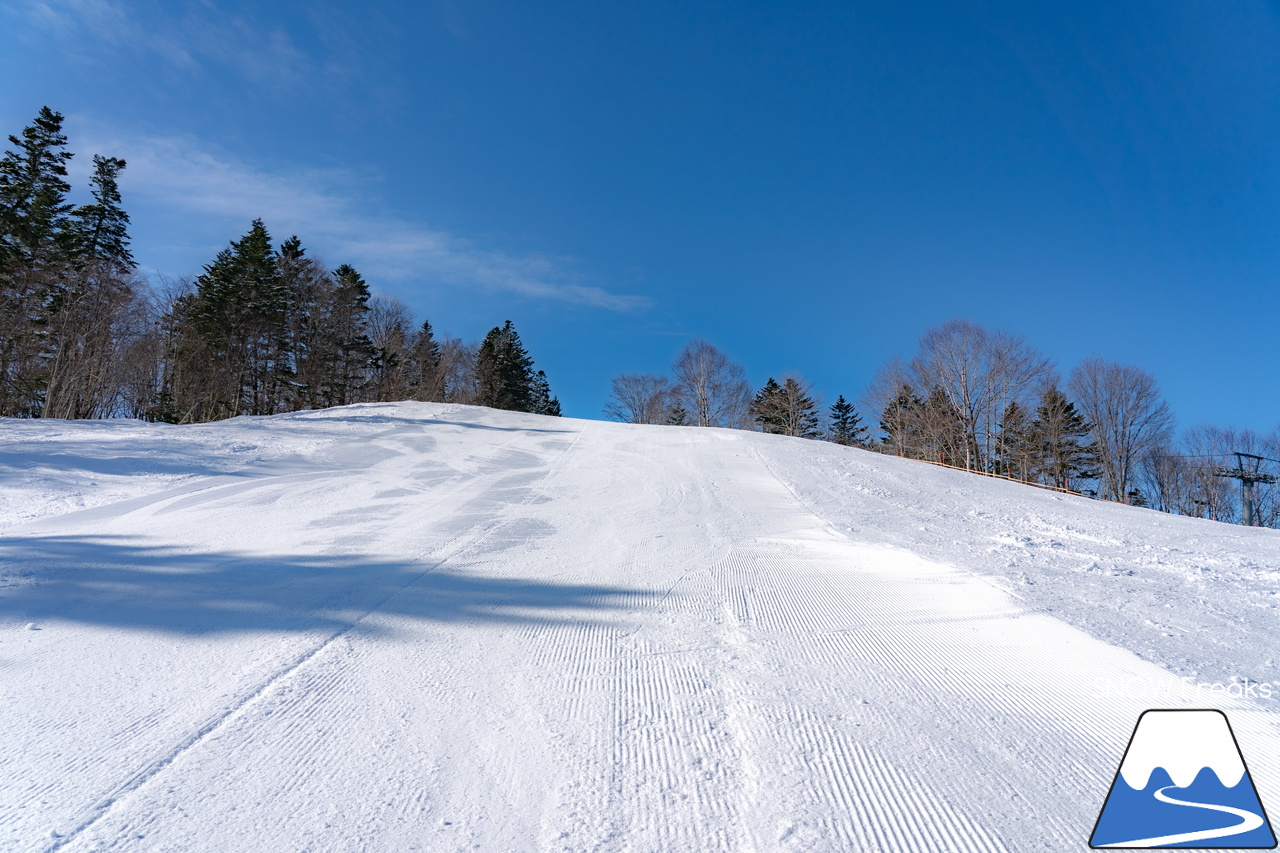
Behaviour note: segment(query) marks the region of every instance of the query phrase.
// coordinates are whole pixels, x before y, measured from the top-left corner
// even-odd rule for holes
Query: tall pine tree
[[[207,359],[208,381],[195,382],[195,399],[182,388],[174,397],[183,397],[178,406],[189,411],[192,420],[208,420],[244,414],[272,414],[279,408],[282,388],[290,373],[286,332],[288,293],[281,278],[278,259],[262,220],[254,220],[248,233],[220,253],[197,280],[195,296],[185,304],[191,329],[201,346],[189,350],[193,358]],[[186,373],[186,378],[199,371],[198,367]]]
[[[445,370],[442,362],[443,352],[429,321],[424,320],[414,339],[410,350],[412,363],[412,374],[410,385],[414,399],[430,402],[439,402],[444,400],[447,392]]]
[[[368,333],[369,304],[371,296],[367,283],[351,265],[343,264],[334,271],[328,319],[330,362],[325,397],[327,405],[345,405],[355,401],[357,393],[364,385],[371,366],[379,356],[387,357],[386,353],[377,353]]]
[[[756,394],[752,400],[751,413],[755,421],[764,433],[779,434],[784,434],[784,418],[779,400],[782,388],[773,377],[769,377],[767,381]]]
[[[115,386],[125,359],[131,328],[136,328],[135,291],[132,276],[135,264],[129,248],[128,217],[122,206],[117,177],[126,164],[124,160],[95,155],[91,189],[94,202],[75,208],[67,223],[68,233],[60,241],[69,251],[60,281],[49,289],[46,303],[48,354],[43,416],[63,418],[106,417],[118,390]]]
[[[124,159],[94,155],[94,171],[91,181],[93,203],[75,208],[73,214],[75,239],[75,259],[80,264],[102,265],[114,272],[130,272],[134,266],[128,235],[129,217],[120,205],[122,201],[118,185],[118,175],[126,166]]]
[[[483,340],[477,353],[476,366],[481,392],[480,403],[491,408],[519,411],[530,411],[532,403],[533,378],[532,367],[533,363],[509,319],[503,326],[492,329]]]
[[[1028,481],[1034,477],[1036,454],[1031,422],[1022,406],[1016,401],[1011,401],[1006,408],[1001,420],[999,438],[997,446],[996,472],[1019,480]]]
[[[791,375],[780,385],[771,377],[752,400],[751,410],[754,417],[764,432],[806,438],[816,438],[820,436],[817,405],[814,401],[805,383]]]
[[[1049,387],[1044,392],[1030,429],[1030,441],[1034,445],[1035,459],[1033,474],[1047,484],[1070,490],[1073,482],[1095,476],[1096,459],[1093,448],[1086,440],[1091,431],[1090,425],[1063,393],[1055,387]]]
[[[544,371],[538,370],[532,379],[531,394],[531,402],[530,411],[536,414],[555,416],[561,416],[561,409],[558,399],[552,395],[547,378]]]
[[[13,147],[0,158],[0,416],[39,416],[42,412],[50,358],[55,344],[51,339],[49,319],[61,292],[64,275],[74,247],[69,224],[67,165],[71,158],[62,129],[63,115],[43,107],[32,125],[23,130],[21,137],[8,136]]]
[[[328,405],[324,392],[332,367],[331,347],[327,344],[333,334],[329,326],[329,305],[334,284],[322,264],[307,256],[299,238],[295,235],[284,241],[278,251],[278,265],[282,284],[287,294],[286,331],[289,343],[289,361],[291,368],[291,406],[296,409],[313,409]]]
[[[8,150],[0,161],[0,271],[22,266],[37,269],[59,261],[68,253],[68,215],[73,207],[65,200],[70,188],[67,178],[67,165],[74,155],[66,149],[67,138],[62,132],[63,116],[45,106],[31,125],[23,130],[21,138],[10,135],[9,140],[16,150]]]
[[[861,424],[861,419],[853,405],[847,402],[841,394],[830,410],[830,425],[828,433],[828,440],[843,446],[864,446],[867,436],[867,428]]]

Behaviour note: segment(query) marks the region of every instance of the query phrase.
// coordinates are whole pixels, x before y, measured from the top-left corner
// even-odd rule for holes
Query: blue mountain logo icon
[[[1089,841],[1092,848],[1198,848],[1273,849],[1278,845],[1226,715],[1216,710],[1152,710],[1141,714]]]

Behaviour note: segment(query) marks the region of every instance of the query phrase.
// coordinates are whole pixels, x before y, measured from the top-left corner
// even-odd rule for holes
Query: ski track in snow
[[[1083,850],[1134,721],[1149,704],[1143,694],[1100,701],[1090,688],[1100,678],[1181,689],[1175,674],[1108,642],[1123,626],[1063,620],[1002,589],[1007,579],[973,560],[990,540],[968,534],[965,520],[930,517],[933,533],[912,537],[921,519],[884,510],[902,463],[827,445],[715,430],[634,427],[425,404],[395,404],[227,422],[194,432],[207,457],[253,440],[272,449],[241,470],[224,460],[199,477],[110,486],[120,500],[10,528],[0,546],[11,584],[0,589],[0,756],[0,846],[20,850],[113,850],[972,851]],[[1224,698],[1263,796],[1280,776],[1280,729],[1269,706]],[[972,496],[1016,501],[1030,489],[984,481]],[[1111,532],[1143,524],[1131,509],[1099,506]],[[917,466],[952,496],[976,478]],[[183,431],[164,430],[156,454],[178,459]],[[61,423],[58,441],[103,440]],[[1031,510],[1050,518],[1049,494],[1032,491]]]

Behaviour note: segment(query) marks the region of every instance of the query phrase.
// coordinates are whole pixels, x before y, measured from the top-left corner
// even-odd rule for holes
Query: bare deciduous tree
[[[920,340],[916,356],[908,363],[896,357],[880,369],[862,399],[864,410],[882,415],[892,410],[894,450],[972,469],[993,470],[1001,456],[1001,424],[1012,403],[1025,412],[1032,409],[1038,392],[1055,379],[1051,363],[1019,336],[991,331],[965,320],[953,320],[927,331]]]
[[[606,416],[625,423],[642,424],[664,424],[668,420],[671,403],[671,383],[667,377],[653,374],[622,374],[613,378],[611,385],[611,398],[604,408]]]
[[[1016,402],[1025,409],[1030,407],[1038,391],[1054,378],[1050,362],[1019,336],[991,331],[965,320],[952,320],[926,332],[920,341],[918,353],[909,366],[912,387],[930,393],[938,389],[948,400],[960,427],[957,463],[971,469],[990,470],[997,458],[1000,422],[1010,403]]]
[[[694,420],[694,425],[701,426],[747,428],[750,424],[749,406],[751,399],[751,390],[742,367],[706,340],[694,339],[683,349],[673,366],[676,385],[673,395],[677,403],[685,408]]]
[[[138,297],[139,282],[131,275],[119,275],[109,270],[89,270],[64,293],[50,319],[51,354],[48,363],[43,416],[58,418],[103,418],[114,413],[127,349],[145,327],[142,302]]]
[[[1182,448],[1185,455],[1179,460],[1187,471],[1181,505],[1171,511],[1234,523],[1242,522],[1239,481],[1217,476],[1218,468],[1236,468],[1236,452],[1271,458],[1277,457],[1272,439],[1265,438],[1252,431],[1198,424],[1183,431]],[[1259,483],[1254,485],[1254,518],[1265,526],[1273,526],[1277,515],[1277,488],[1275,484]],[[1263,473],[1275,473],[1272,468]]]
[[[369,339],[372,343],[374,351],[372,374],[366,394],[369,400],[383,402],[403,400],[409,396],[408,377],[405,367],[408,360],[408,348],[412,333],[413,317],[411,309],[401,299],[379,295],[370,299],[367,326]]]
[[[1072,372],[1068,388],[1085,418],[1092,424],[1101,496],[1113,500],[1126,502],[1135,482],[1138,465],[1143,458],[1169,441],[1173,426],[1173,417],[1161,397],[1154,377],[1139,368],[1110,362],[1092,356]]]
[[[1150,507],[1165,512],[1201,516],[1203,512],[1187,511],[1196,509],[1196,504],[1193,500],[1195,466],[1184,456],[1178,453],[1175,447],[1166,445],[1156,448],[1143,459],[1138,469],[1138,484]]]
[[[899,396],[904,386],[910,387],[912,381],[907,366],[899,356],[895,355],[877,370],[871,382],[858,401],[861,410],[871,417],[881,417],[886,410]]]
[[[481,390],[476,368],[476,356],[479,346],[477,342],[467,343],[456,337],[448,337],[441,341],[440,370],[444,378],[445,391],[444,396],[445,401],[473,405],[479,405]]]

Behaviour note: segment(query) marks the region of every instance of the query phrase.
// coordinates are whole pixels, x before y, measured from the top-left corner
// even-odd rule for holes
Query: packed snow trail
[[[68,499],[39,497],[39,477],[16,475],[5,506],[50,507],[47,517],[9,528],[0,543],[0,846],[17,850],[484,850],[490,851],[1083,850],[1135,719],[1155,692],[1177,698],[1186,685],[1162,668],[1096,636],[1120,632],[1115,620],[1087,634],[1000,588],[1008,582],[973,564],[987,543],[927,500],[895,520],[883,513],[886,488],[906,463],[834,446],[729,431],[627,426],[424,404],[361,406],[189,428],[118,426],[149,441],[147,457],[112,466],[137,472],[74,498],[90,509],[56,516]],[[1224,699],[1265,800],[1280,767],[1280,728],[1266,703]],[[42,456],[38,426],[4,423],[22,433],[23,472],[51,467],[74,441],[76,460],[108,453],[110,426],[49,425],[57,437]],[[1067,530],[1100,507],[1109,525],[1143,527],[1133,510],[1071,501],[1052,508]],[[1040,507],[1049,493],[983,480],[968,501],[1025,496]],[[977,478],[920,466],[952,500]],[[1147,690],[1099,700],[1098,680]],[[878,499],[831,484],[853,471]],[[1241,553],[1279,554],[1275,537],[1246,543]],[[70,483],[73,473],[52,471],[47,483]],[[957,543],[940,555],[938,536]]]

